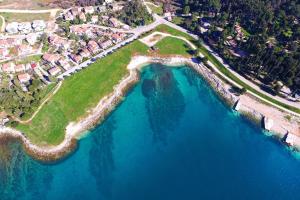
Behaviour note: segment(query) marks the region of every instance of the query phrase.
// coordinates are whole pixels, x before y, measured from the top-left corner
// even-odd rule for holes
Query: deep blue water
[[[69,157],[63,161],[50,165],[42,164],[33,160],[25,154],[17,143],[9,142],[0,144],[0,199],[62,199],[66,200],[89,199],[155,200],[178,199],[294,199],[300,199],[300,162],[285,147],[269,137],[263,135],[261,130],[228,109],[201,78],[187,67],[179,68],[166,68],[159,66],[153,66],[145,69],[142,75],[142,80],[128,95],[126,99],[107,119],[103,124],[97,127],[85,138],[80,141],[79,148]]]

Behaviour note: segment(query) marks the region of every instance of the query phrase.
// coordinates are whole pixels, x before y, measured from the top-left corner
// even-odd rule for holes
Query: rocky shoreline
[[[49,162],[55,161],[63,158],[76,149],[78,140],[88,131],[103,121],[106,117],[120,102],[126,94],[128,90],[138,82],[140,78],[139,70],[144,66],[153,63],[161,64],[169,66],[175,66],[186,65],[191,67],[201,75],[217,93],[230,107],[234,107],[238,102],[242,102],[238,112],[254,121],[261,122],[261,121],[265,115],[255,108],[245,104],[247,98],[242,98],[232,91],[232,86],[226,83],[217,76],[209,69],[202,64],[193,61],[192,59],[180,57],[173,57],[167,58],[157,57],[137,56],[132,58],[130,64],[128,65],[129,75],[122,79],[119,84],[115,87],[113,92],[109,95],[100,100],[96,107],[89,111],[88,116],[77,122],[71,122],[66,128],[66,133],[63,142],[56,146],[39,146],[32,143],[30,141],[23,133],[8,127],[0,127],[0,138],[14,138],[19,140],[23,145],[26,152],[34,158],[38,160]],[[285,134],[280,131],[270,129],[281,139]],[[294,144],[290,144],[300,149],[300,139]],[[254,101],[258,101],[253,98],[249,98]],[[295,137],[299,137],[296,134]]]

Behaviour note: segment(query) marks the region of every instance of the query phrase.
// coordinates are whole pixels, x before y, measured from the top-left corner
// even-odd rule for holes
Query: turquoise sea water
[[[71,155],[63,161],[49,165],[44,164],[34,161],[23,152],[19,144],[12,142],[0,142],[0,199],[22,199],[26,200],[37,199],[62,199],[66,200],[89,199],[153,200],[182,199],[300,199],[300,163],[282,144],[262,134],[261,130],[235,114],[223,104],[205,82],[195,73],[187,67],[179,68],[168,68],[153,65],[144,70],[141,81],[128,95],[125,100],[107,119],[103,124],[97,127],[85,138],[80,141],[79,148]]]

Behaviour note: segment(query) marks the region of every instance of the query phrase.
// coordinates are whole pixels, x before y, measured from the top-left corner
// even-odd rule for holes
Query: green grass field
[[[108,56],[97,61],[86,69],[66,79],[58,92],[53,97],[50,101],[46,103],[30,124],[26,125],[19,124],[17,128],[25,133],[27,137],[31,139],[34,143],[43,144],[57,144],[63,140],[65,128],[69,122],[77,120],[85,115],[87,110],[95,106],[101,98],[113,91],[113,87],[128,73],[126,67],[134,53],[146,54],[148,49],[147,47],[138,41],[131,44]]]
[[[5,19],[6,23],[15,22],[32,22],[34,20],[43,20],[48,21],[50,18],[50,13],[40,13],[36,14],[30,13],[31,14],[25,13],[8,13],[2,12],[0,15],[2,15]]]
[[[44,106],[29,125],[18,124],[17,128],[25,133],[26,136],[33,142],[39,144],[47,144],[54,145],[59,143],[63,140],[66,126],[72,121],[76,121],[85,116],[88,110],[96,106],[100,99],[113,91],[113,88],[128,72],[126,68],[130,61],[133,54],[141,54],[146,55],[148,52],[148,47],[140,42],[136,41],[120,49],[114,53],[104,58],[97,61],[87,68],[80,72],[73,75],[65,80],[61,88]],[[160,53],[164,55],[171,54],[176,54],[187,55],[188,48],[185,43],[180,40],[172,38],[165,38],[160,43]]]
[[[192,49],[182,40],[175,38],[170,37],[166,37],[155,45],[158,49],[158,51],[160,55],[180,55],[187,56],[191,55],[192,51]]]

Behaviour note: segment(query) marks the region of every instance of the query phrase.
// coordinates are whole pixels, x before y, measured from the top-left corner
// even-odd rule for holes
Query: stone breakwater
[[[127,91],[139,81],[140,77],[139,71],[142,67],[153,63],[162,64],[168,66],[179,66],[186,65],[191,67],[201,75],[211,86],[217,93],[229,106],[233,106],[239,101],[243,100],[243,106],[241,106],[240,112],[252,119],[261,120],[264,116],[259,110],[255,108],[255,103],[259,102],[252,98],[248,98],[241,99],[241,96],[237,96],[235,92],[232,90],[232,86],[223,81],[210,70],[200,63],[195,62],[191,59],[180,57],[173,57],[167,58],[157,57],[137,56],[132,58],[131,63],[127,66],[129,73],[129,75],[122,79],[119,84],[115,87],[113,92],[100,100],[96,107],[88,111],[86,115],[83,114],[83,118],[76,122],[71,122],[66,128],[65,138],[64,138],[63,142],[55,146],[41,146],[34,144],[21,132],[11,128],[5,127],[0,127],[0,138],[13,138],[17,139],[22,143],[24,148],[27,153],[38,160],[47,161],[54,161],[62,158],[67,155],[75,149],[76,149],[78,140],[87,130],[91,129],[104,120],[105,118],[123,98]],[[244,102],[249,101],[249,100],[253,101],[248,104]],[[283,124],[286,126],[291,124]]]

